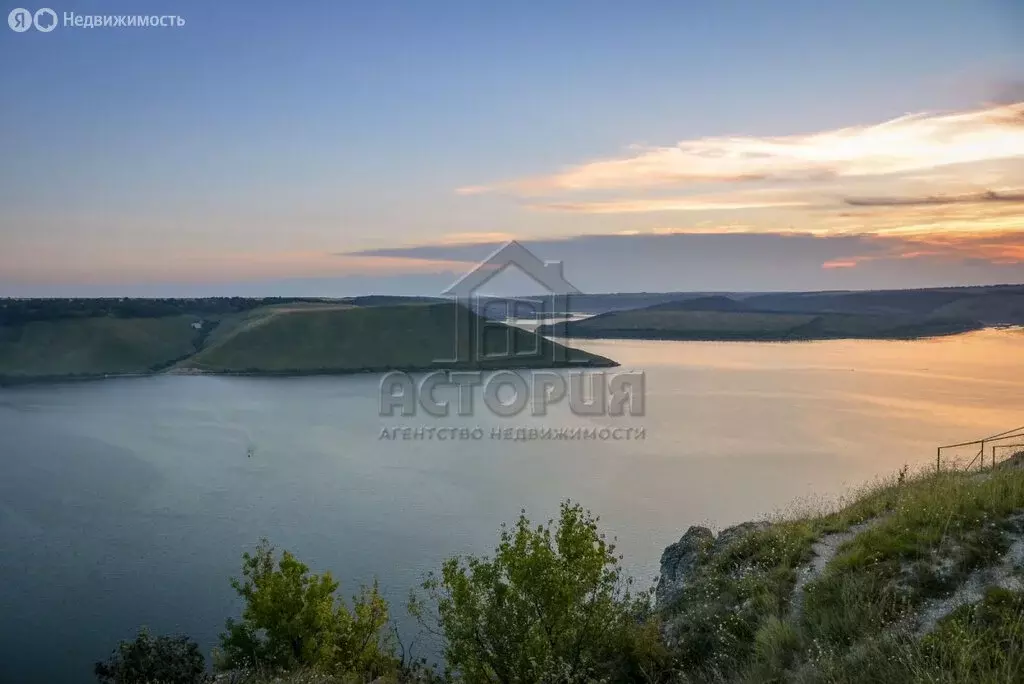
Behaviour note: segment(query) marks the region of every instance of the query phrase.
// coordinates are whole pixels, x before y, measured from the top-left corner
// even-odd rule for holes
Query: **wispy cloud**
[[[1024,229],[1018,231],[941,234],[922,236],[894,236],[903,244],[897,252],[901,258],[916,258],[922,256],[940,257],[958,259],[977,259],[996,264],[1024,264]],[[876,239],[885,240],[887,236],[882,236]]]
[[[669,227],[624,231],[620,234],[586,234],[563,238],[526,239],[523,244],[543,258],[562,260],[573,283],[585,291],[727,290],[824,289],[936,286],[953,283],[993,283],[1020,282],[1024,260],[1024,228],[999,232],[940,234],[824,234],[803,230],[764,231],[745,224],[708,225],[693,227]],[[415,260],[464,261],[486,258],[498,245],[448,245],[431,244],[367,252],[366,256],[383,256]]]
[[[935,262],[962,262],[966,260],[976,260],[1004,266],[1024,264],[1024,228],[1019,230],[980,232],[908,234],[886,234],[862,236],[865,241],[874,248],[870,253],[838,257],[824,262],[821,267],[827,270],[834,269],[853,268],[869,262],[916,259],[925,259]]]
[[[830,231],[837,233],[857,233],[885,235],[931,235],[992,233],[997,234],[1024,231],[1024,199],[987,199],[983,196],[972,200],[962,196],[960,201],[929,201],[925,198],[916,200],[876,201],[848,206],[847,210],[833,214],[827,219]]]
[[[439,244],[451,244],[455,245],[464,244],[495,243],[506,242],[515,238],[512,234],[500,232],[464,232],[462,233],[451,233],[441,236],[438,241]]]
[[[709,182],[784,181],[814,181],[851,177],[871,177],[918,172],[950,165],[987,162],[1024,156],[1024,101],[960,113],[928,113],[908,115],[882,123],[800,135],[768,137],[710,137],[687,140],[665,147],[634,146],[627,155],[579,164],[553,174],[493,184],[459,188],[461,194],[503,192],[526,196],[552,194],[569,191],[640,189]]]
[[[848,258],[842,258],[825,261],[822,265],[822,268],[828,270],[834,269],[853,268],[855,267],[866,259],[865,257],[852,257]]]
[[[901,197],[844,198],[844,203],[850,206],[865,207],[935,206],[959,204],[981,204],[993,202],[1017,204],[1024,205],[1024,191],[1001,192],[989,190],[981,193],[947,196]]]
[[[690,211],[722,211],[765,208],[799,207],[808,205],[808,200],[795,198],[790,194],[782,197],[776,193],[747,193],[725,193],[718,195],[665,198],[646,198],[622,200],[584,202],[555,202],[531,204],[529,208],[546,211],[592,214],[613,214]]]
[[[722,136],[687,139],[671,146],[633,146],[620,156],[581,163],[554,173],[458,189],[461,195],[501,194],[518,198],[527,210],[576,215],[608,233],[618,233],[618,240],[670,237],[729,235],[738,238],[736,245],[758,244],[755,235],[798,240],[787,244],[814,244],[815,239],[849,247],[827,254],[808,256],[817,268],[840,272],[928,264],[938,269],[987,262],[1004,270],[1024,263],[1024,102],[1015,88],[1016,99],[963,112],[911,114],[880,123],[785,136]],[[645,214],[678,213],[678,221],[656,224]]]

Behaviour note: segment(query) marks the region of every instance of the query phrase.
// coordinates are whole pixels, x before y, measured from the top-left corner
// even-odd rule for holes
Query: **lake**
[[[535,519],[549,518],[567,496],[599,513],[605,530],[617,537],[628,568],[642,586],[654,582],[662,549],[695,523],[718,528],[767,514],[833,502],[853,487],[903,466],[933,465],[936,445],[978,438],[1024,424],[1024,330],[988,330],[963,336],[911,342],[843,341],[779,344],[587,340],[577,345],[646,373],[646,416],[580,419],[561,407],[546,417],[500,419],[483,413],[460,419],[378,418],[378,375],[281,379],[167,376],[0,389],[0,682],[92,681],[90,665],[145,623],[157,632],[187,632],[209,650],[226,617],[239,613],[228,579],[239,572],[240,555],[265,536],[319,570],[331,569],[348,595],[376,576],[399,614],[411,587],[450,554],[489,552],[501,521],[512,521],[523,507]],[[618,425],[644,428],[643,441],[511,441],[490,439],[491,428],[511,426],[588,427]],[[380,440],[382,426],[479,426],[486,436],[480,441]],[[411,639],[412,625],[402,620],[404,635]]]

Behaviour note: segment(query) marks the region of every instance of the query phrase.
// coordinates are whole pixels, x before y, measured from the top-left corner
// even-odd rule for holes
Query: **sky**
[[[0,296],[124,296],[437,294],[510,238],[519,240],[543,259],[562,260],[567,278],[584,292],[858,289],[1024,282],[1024,4],[1017,0],[917,0],[826,3],[801,0],[694,2],[365,2],[309,1],[304,3],[85,0],[50,5],[61,19],[52,32],[0,30]],[[135,15],[143,6],[147,15],[181,16],[184,26],[86,28],[63,24],[65,15]],[[26,5],[6,2],[2,14]]]

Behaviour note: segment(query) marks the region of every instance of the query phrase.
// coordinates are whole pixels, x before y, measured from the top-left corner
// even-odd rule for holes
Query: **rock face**
[[[745,522],[725,529],[721,531],[715,540],[714,551],[719,552],[723,550],[732,543],[748,535],[770,527],[771,523],[764,521],[756,522]]]
[[[655,594],[657,607],[665,607],[678,597],[687,584],[689,577],[698,566],[703,556],[714,542],[714,536],[710,529],[700,526],[691,526],[679,541],[667,547],[662,554],[660,565],[660,575]]]
[[[717,537],[705,526],[691,526],[679,541],[667,547],[662,554],[660,566],[660,575],[655,594],[656,606],[661,609],[668,607],[673,601],[677,599],[690,582],[695,572],[705,558],[710,554],[718,553],[734,542],[747,535],[766,528],[771,524],[767,522],[747,522],[724,529]]]

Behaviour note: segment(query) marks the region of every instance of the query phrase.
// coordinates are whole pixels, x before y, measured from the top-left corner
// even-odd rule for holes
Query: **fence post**
[[[937,447],[936,466],[936,473],[940,472],[941,468],[940,464],[941,454],[941,447],[939,447],[938,449]]]

